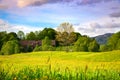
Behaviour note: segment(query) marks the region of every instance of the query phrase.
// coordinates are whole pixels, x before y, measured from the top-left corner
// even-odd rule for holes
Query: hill
[[[112,36],[113,33],[106,33],[106,34],[95,36],[97,37],[92,37],[95,38],[98,43],[101,44],[106,44],[107,40],[110,36]]]

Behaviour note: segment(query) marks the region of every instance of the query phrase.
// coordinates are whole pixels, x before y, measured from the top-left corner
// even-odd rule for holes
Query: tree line
[[[96,40],[85,35],[81,35],[80,33],[74,31],[73,25],[69,23],[61,23],[57,28],[57,30],[55,30],[52,28],[45,28],[41,31],[30,32],[26,34],[22,31],[18,31],[17,33],[13,32],[7,33],[6,31],[0,32],[0,54],[4,55],[5,54],[13,54],[22,52],[41,51],[68,51],[66,52],[73,51],[83,51],[92,52],[105,51],[116,50],[120,49],[120,32],[114,34],[108,39],[107,44],[102,45],[98,44]],[[27,41],[34,40],[40,40],[42,41],[42,45],[40,46],[36,45],[36,47],[32,48],[28,44],[28,48],[24,51],[23,49],[24,47],[20,45],[20,43],[19,42],[23,40],[29,40]],[[51,44],[51,40],[55,40],[56,42],[56,46],[52,46]]]

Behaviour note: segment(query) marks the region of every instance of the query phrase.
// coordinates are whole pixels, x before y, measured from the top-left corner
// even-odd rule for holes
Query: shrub
[[[42,47],[37,45],[33,50],[33,52],[40,51],[42,51]]]
[[[42,50],[45,51],[54,51],[56,49],[52,46],[48,45],[44,45],[43,47],[42,45]]]
[[[63,51],[70,52],[74,50],[73,47],[74,46],[58,46],[60,47],[56,47],[56,51]]]
[[[53,46],[49,46],[48,49],[48,51],[55,51],[55,48]]]
[[[42,50],[45,51],[51,51],[55,50],[53,46],[51,46],[51,41],[48,37],[44,37],[46,38],[42,40]]]

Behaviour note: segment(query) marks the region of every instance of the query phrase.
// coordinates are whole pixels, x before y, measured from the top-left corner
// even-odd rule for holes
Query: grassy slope
[[[18,54],[10,55],[0,56],[0,64],[2,63],[4,65],[9,65],[11,64],[15,66],[13,67],[20,68],[22,66],[35,66],[39,65],[40,67],[44,68],[50,64],[52,65],[52,68],[57,68],[55,67],[59,68],[57,67],[63,68],[68,67],[72,69],[78,67],[83,68],[87,65],[89,68],[93,69],[98,68],[115,69],[120,70],[119,68],[120,66],[120,50],[116,51],[106,52],[99,52],[95,53],[91,52],[71,52],[65,53],[67,52],[37,52]]]

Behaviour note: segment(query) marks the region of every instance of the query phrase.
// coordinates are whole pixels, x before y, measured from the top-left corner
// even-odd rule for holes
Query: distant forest
[[[108,41],[104,44],[99,44],[96,40],[95,38],[89,38],[91,37],[84,35],[79,34],[81,33],[75,32],[74,33],[73,25],[69,23],[61,23],[57,28],[57,30],[51,29],[53,28],[45,28],[41,31],[30,32],[26,34],[22,31],[18,31],[17,33],[13,32],[8,33],[5,31],[0,32],[0,54],[2,55],[6,55],[20,53],[24,52],[41,51],[67,51],[65,52],[73,51],[77,51],[94,52],[107,51],[116,50],[120,50],[120,31],[111,35],[107,40]]]

